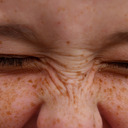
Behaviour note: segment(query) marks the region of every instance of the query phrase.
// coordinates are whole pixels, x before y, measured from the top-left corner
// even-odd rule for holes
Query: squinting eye
[[[128,62],[124,61],[125,62],[119,61],[115,61],[111,62],[103,62],[102,61],[101,66],[99,70],[100,71],[105,72],[118,73],[116,74],[128,75]]]
[[[5,57],[0,57],[0,66],[24,66],[22,65],[26,62],[29,62],[33,60],[34,59],[36,58],[32,57],[26,57],[20,56],[22,57],[14,56],[7,56]]]
[[[31,71],[29,70],[34,70],[38,68],[39,70],[39,67],[35,67],[38,65],[35,63],[38,63],[40,59],[37,57],[28,56],[12,55],[0,55],[0,73],[4,73],[6,72],[6,73],[11,71],[12,72],[17,71],[17,72],[21,70],[27,70]]]

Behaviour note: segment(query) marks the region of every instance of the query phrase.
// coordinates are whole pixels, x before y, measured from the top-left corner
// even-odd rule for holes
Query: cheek
[[[99,86],[100,90],[99,88],[99,109],[102,115],[112,127],[117,128],[124,128],[128,127],[128,121],[127,123],[128,115],[128,95],[128,80],[126,76],[109,73],[105,73],[105,72],[103,73],[97,73],[94,81],[95,85]]]
[[[4,76],[0,76],[0,127],[2,128],[13,127],[17,126],[17,128],[21,128],[24,123],[30,118],[32,114],[36,112],[37,109],[41,103],[41,99],[39,97],[39,85],[43,79],[42,74],[30,75],[16,75]]]

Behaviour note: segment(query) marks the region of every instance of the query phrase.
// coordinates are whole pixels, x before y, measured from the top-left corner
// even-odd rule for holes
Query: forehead
[[[97,41],[106,36],[117,31],[126,31],[128,28],[128,1],[126,0],[107,0],[109,1],[101,0],[17,0],[2,0],[0,4],[0,24],[24,24],[30,26],[33,30],[37,31],[36,32],[43,41],[48,43],[55,42],[58,46],[58,42],[69,41],[73,42],[75,46],[77,44],[82,47],[86,44],[90,44],[89,45],[93,43],[97,40]]]

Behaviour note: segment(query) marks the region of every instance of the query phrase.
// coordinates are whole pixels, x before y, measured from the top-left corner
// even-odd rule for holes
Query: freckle
[[[33,108],[35,105],[35,103],[32,102],[31,105]]]
[[[53,122],[53,125],[57,124],[56,123],[55,119]]]
[[[87,64],[89,62],[87,58],[86,61]],[[84,55],[83,54],[83,56],[84,56]]]
[[[70,43],[70,41],[65,42],[69,45]]]
[[[93,126],[95,128],[96,126],[94,123]]]
[[[0,0],[0,3],[3,3],[3,0]]]
[[[22,79],[19,77],[16,79],[19,81]]]
[[[34,88],[37,88],[37,85],[35,84],[31,86]]]
[[[10,22],[10,20],[8,19],[5,21]]]
[[[109,89],[110,93],[112,93],[112,89],[111,88]]]
[[[81,128],[82,128],[82,124],[78,124],[78,127]]]
[[[122,80],[120,79],[118,80],[120,84],[122,84]]]
[[[108,82],[104,81],[104,85],[107,85],[107,83]]]
[[[117,115],[119,115],[118,111],[116,114]]]
[[[8,114],[6,115],[11,115],[11,112],[9,111],[5,112]]]
[[[114,86],[111,88],[116,89],[116,87]]]
[[[104,89],[105,94],[106,93],[106,89]]]
[[[41,92],[41,95],[44,95],[44,90],[42,88],[38,90],[40,91],[38,92]]]
[[[83,11],[79,12],[82,14],[85,12]]]
[[[58,10],[58,12],[65,11],[65,8],[58,8],[57,12]]]
[[[93,92],[91,92],[91,96],[93,96]]]
[[[112,105],[114,105],[114,102],[111,102]]]
[[[110,96],[109,98],[108,96],[107,100],[111,100]]]
[[[58,117],[57,120],[58,124],[60,121],[60,119]]]
[[[128,14],[123,15],[126,16],[128,16]]]
[[[122,108],[118,105],[117,108],[118,110]]]
[[[58,20],[57,24],[61,24],[60,20],[59,22]]]
[[[32,80],[27,81],[30,83],[33,83]]]
[[[102,83],[103,82],[102,79],[100,79],[98,80]]]
[[[119,95],[117,95],[117,99],[120,101],[122,101],[122,97]]]
[[[128,89],[124,88],[119,89],[123,92],[128,91],[126,90]]]

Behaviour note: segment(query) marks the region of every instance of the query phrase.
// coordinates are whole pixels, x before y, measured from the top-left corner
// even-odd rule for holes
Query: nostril
[[[102,118],[103,124],[103,128],[112,128],[105,118],[103,116]]]
[[[25,124],[22,128],[38,128],[37,125],[37,121],[40,110],[40,106],[37,110],[32,116]]]
[[[100,105],[98,103],[98,109],[100,113],[102,119],[103,127],[104,128],[112,128],[108,122],[103,115],[100,109]]]
[[[37,128],[37,122],[38,114],[37,113],[33,115],[22,128]]]

